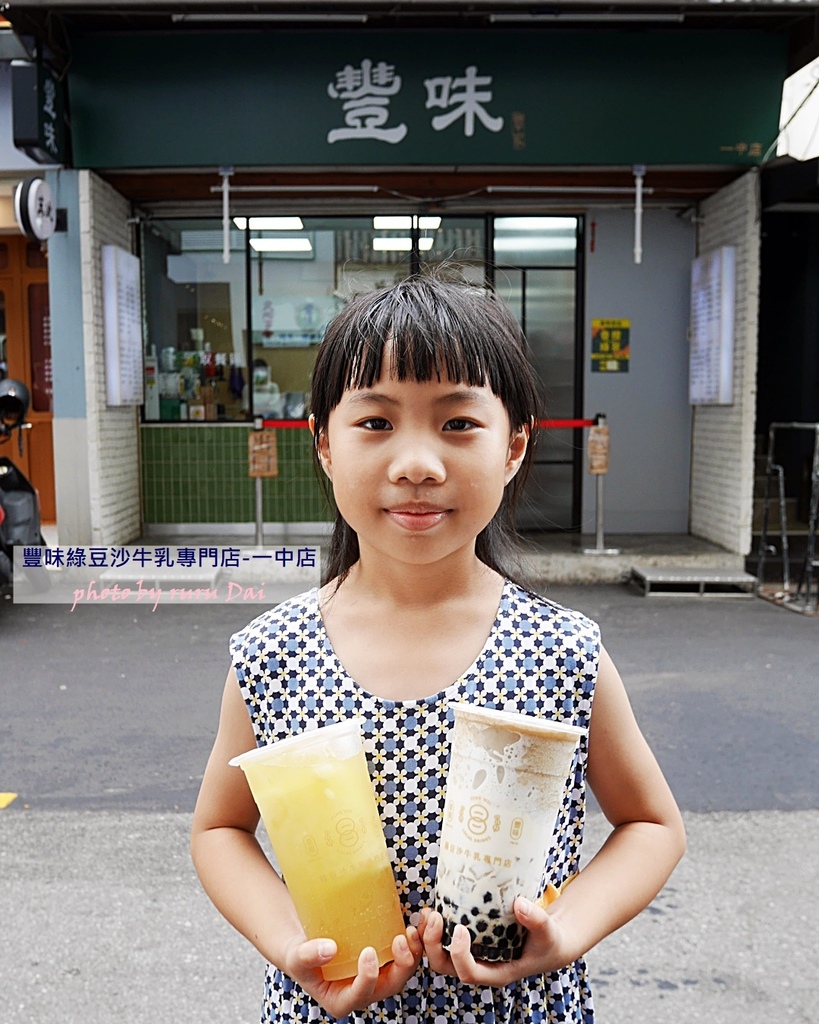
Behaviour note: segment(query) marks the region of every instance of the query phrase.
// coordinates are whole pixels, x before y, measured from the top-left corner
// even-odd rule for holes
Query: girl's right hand
[[[331,939],[318,939],[293,943],[287,950],[281,969],[304,989],[323,1009],[336,1018],[346,1017],[354,1010],[361,1010],[374,1003],[401,992],[418,967],[423,951],[423,946],[416,929],[410,925],[404,935],[396,936],[392,945],[393,961],[379,969],[375,950],[369,947],[360,952],[357,977],[334,981],[325,981],[320,968],[329,963],[338,949]]]

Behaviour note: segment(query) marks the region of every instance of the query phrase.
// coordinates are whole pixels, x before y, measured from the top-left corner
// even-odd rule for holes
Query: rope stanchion
[[[604,547],[604,477],[608,471],[609,433],[605,415],[599,414],[593,419],[578,418],[544,419],[538,421],[538,426],[545,430],[589,428],[588,455],[588,471],[596,477],[596,547],[582,550],[584,554],[620,555],[620,549]],[[308,429],[307,419],[290,420],[276,419],[265,419],[260,422],[265,429]]]
[[[605,415],[599,413],[590,429],[587,452],[589,473],[596,477],[596,542],[594,548],[583,549],[584,555],[620,555],[620,549],[606,547],[604,543],[604,480],[609,468],[610,438]]]

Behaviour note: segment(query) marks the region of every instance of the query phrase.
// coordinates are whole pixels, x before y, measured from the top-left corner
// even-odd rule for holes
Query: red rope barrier
[[[592,427],[596,421],[592,419],[555,419],[553,420],[547,419],[545,420],[540,420],[538,425],[542,428],[547,429],[558,429]]]
[[[544,429],[569,429],[589,427],[595,425],[595,420],[591,419],[545,419],[539,421],[538,426]],[[308,425],[308,420],[292,420],[264,419],[263,424],[264,428],[285,429],[292,429],[297,428],[306,429]]]

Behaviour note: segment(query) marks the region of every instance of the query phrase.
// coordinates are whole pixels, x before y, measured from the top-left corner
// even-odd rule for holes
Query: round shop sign
[[[36,241],[45,241],[55,232],[57,211],[50,186],[43,178],[28,178],[19,183],[14,194],[14,210],[17,223],[23,233],[28,237]]]

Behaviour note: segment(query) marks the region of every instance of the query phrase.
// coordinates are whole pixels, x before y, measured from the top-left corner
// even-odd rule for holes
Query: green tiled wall
[[[255,481],[248,476],[248,428],[238,426],[204,425],[142,426],[141,431],[142,457],[143,521],[148,524],[199,523],[242,523],[255,521]],[[313,468],[310,435],[306,429],[279,429],[277,433],[279,477],[264,480],[264,521],[269,522],[318,522],[332,518]]]

